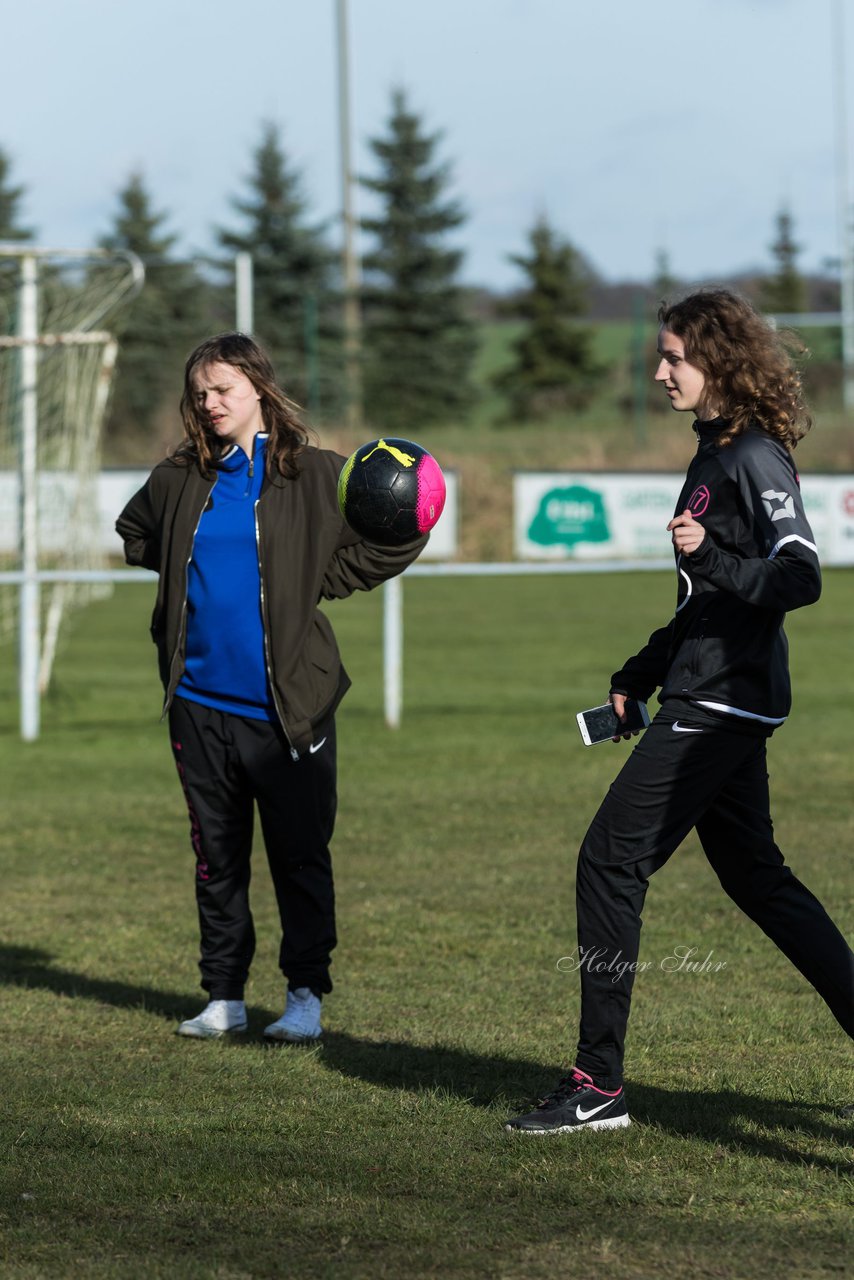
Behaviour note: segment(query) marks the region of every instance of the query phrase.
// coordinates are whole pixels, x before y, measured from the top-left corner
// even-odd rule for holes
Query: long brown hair
[[[298,417],[299,406],[288,398],[277,382],[275,372],[268,356],[252,338],[240,332],[228,332],[211,338],[200,344],[188,357],[185,368],[184,385],[180,406],[186,437],[173,456],[188,463],[195,462],[204,475],[209,476],[224,451],[223,443],[210,428],[198,404],[193,379],[198,371],[218,363],[227,364],[241,371],[251,382],[259,395],[264,426],[269,435],[265,452],[267,474],[272,478],[275,472],[286,478],[295,478],[299,473],[297,458],[310,440],[310,433]]]
[[[717,441],[726,446],[753,423],[792,449],[813,424],[803,396],[800,376],[794,364],[794,349],[805,350],[792,335],[774,330],[746,299],[723,287],[698,290],[673,304],[662,304],[658,314],[660,325],[683,341],[686,360],[705,374],[708,402],[728,422]]]

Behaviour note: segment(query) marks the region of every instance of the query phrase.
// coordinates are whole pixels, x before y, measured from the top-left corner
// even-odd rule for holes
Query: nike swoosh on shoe
[[[613,1099],[609,1099],[605,1103],[586,1111],[579,1105],[576,1109],[576,1117],[580,1122],[585,1121],[610,1105]]]

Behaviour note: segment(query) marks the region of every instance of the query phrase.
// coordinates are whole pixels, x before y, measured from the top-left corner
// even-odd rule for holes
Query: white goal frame
[[[604,574],[618,572],[672,572],[673,560],[639,560],[635,561],[551,562],[508,562],[416,563],[400,575],[385,582],[383,586],[383,689],[384,717],[387,728],[396,729],[401,726],[403,705],[403,581],[408,577],[457,577]],[[60,571],[40,571],[33,576],[38,583],[72,582],[101,583],[156,583],[158,574],[142,569],[110,570]],[[0,584],[23,584],[24,573],[0,571]]]
[[[40,347],[87,345],[101,345],[104,351],[95,403],[95,414],[104,413],[118,344],[110,333],[94,328],[119,302],[137,294],[145,281],[144,267],[138,256],[128,251],[51,249],[13,243],[0,245],[0,259],[18,258],[21,268],[17,335],[0,337],[0,348],[18,348],[21,362],[21,396],[18,533],[20,572],[0,574],[0,583],[19,585],[18,653],[19,657],[20,733],[25,742],[38,738],[40,725],[40,682],[52,663],[57,637],[62,588],[56,597],[48,614],[44,648],[40,628],[41,586],[45,582],[64,583],[94,580],[71,571],[50,573],[39,572],[38,485],[38,352]],[[125,261],[128,272],[78,319],[74,331],[40,334],[38,316],[38,260]]]

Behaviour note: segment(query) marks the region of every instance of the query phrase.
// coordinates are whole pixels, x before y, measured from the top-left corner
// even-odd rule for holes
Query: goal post
[[[118,305],[138,292],[145,278],[141,261],[132,253],[101,250],[59,250],[0,243],[0,466],[16,478],[4,522],[4,556],[16,555],[18,587],[4,586],[0,612],[0,639],[16,630],[18,641],[21,737],[33,741],[39,734],[40,695],[48,686],[62,620],[68,608],[90,597],[93,587],[81,584],[79,573],[104,567],[97,536],[96,478],[99,470],[101,430],[108,403],[117,348],[113,334],[102,326]],[[49,467],[61,478],[55,492],[46,495],[44,481]],[[42,595],[42,583],[50,570],[51,589]]]

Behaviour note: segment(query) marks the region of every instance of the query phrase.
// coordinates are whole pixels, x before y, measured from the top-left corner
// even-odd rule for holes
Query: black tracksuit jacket
[[[678,596],[675,613],[668,625],[654,632],[645,647],[612,676],[612,690],[646,701],[659,686],[661,702],[684,699],[744,730],[767,733],[787,717],[791,704],[787,641],[783,627],[785,612],[815,602],[821,593],[821,575],[814,537],[805,516],[793,459],[784,445],[760,429],[752,427],[723,447],[716,442],[726,423],[720,419],[695,424],[699,444],[678,500],[675,515],[688,509],[707,531],[701,546],[691,556],[677,555]]]

